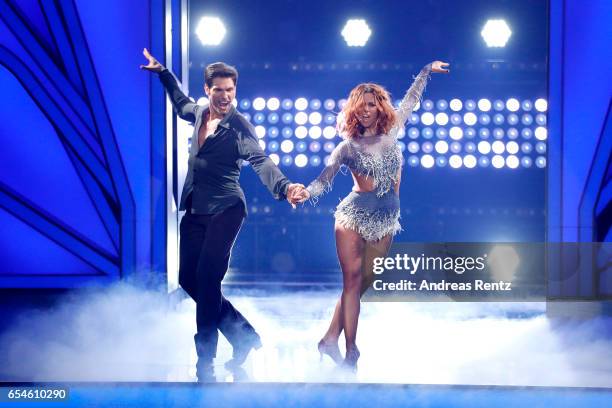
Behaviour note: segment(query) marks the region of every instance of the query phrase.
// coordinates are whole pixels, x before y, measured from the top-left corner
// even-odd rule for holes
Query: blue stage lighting
[[[507,123],[512,126],[517,125],[519,121],[519,118],[517,114],[512,113],[507,116]]]
[[[519,137],[519,133],[517,129],[515,128],[509,128],[506,133],[509,139],[516,139]]]
[[[293,158],[289,155],[283,155],[282,158],[282,165],[285,166],[291,166],[293,162]]]
[[[239,104],[241,110],[246,110],[250,109],[251,105],[251,101],[250,100],[245,98],[246,99],[242,99]]]
[[[490,159],[489,158],[485,156],[482,156],[478,158],[478,165],[483,168],[488,167],[490,163]]]
[[[444,156],[438,156],[436,159],[436,165],[439,167],[444,167],[447,165],[448,161],[446,157]]]
[[[310,109],[313,110],[318,110],[320,109],[322,104],[320,100],[315,98],[315,99],[310,100],[309,105]]]
[[[324,108],[329,111],[333,111],[336,105],[335,101],[334,100],[330,98],[331,99],[326,99],[323,104]]]
[[[521,132],[521,136],[525,139],[531,139],[531,138],[533,135],[533,133],[531,129],[529,128],[523,128]]]
[[[278,123],[279,119],[279,115],[277,113],[273,112],[274,113],[270,113],[267,118],[268,123],[273,124],[274,124]]]
[[[413,155],[414,156],[409,156],[408,161],[407,159],[408,164],[412,167],[416,167],[419,165],[420,161],[418,157]]]
[[[468,142],[464,144],[464,151],[468,153],[473,153],[477,150],[476,145],[476,144],[472,142]]]
[[[493,120],[494,124],[499,125],[503,124],[505,120],[505,118],[503,114],[498,113],[493,116]]]
[[[432,138],[434,134],[433,130],[429,127],[426,127],[422,129],[421,133],[424,139],[430,139]]]
[[[487,114],[480,114],[478,118],[479,123],[482,125],[487,125],[489,124],[491,120],[489,115]]]
[[[529,100],[523,100],[521,103],[521,107],[523,111],[531,111],[533,107],[533,103]]]
[[[546,144],[542,142],[537,142],[535,146],[535,149],[538,154],[545,154],[547,149],[546,146]]]
[[[415,127],[410,127],[408,130],[408,135],[410,139],[415,139],[419,137],[419,129]]]
[[[528,126],[532,124],[533,123],[533,119],[532,115],[528,114],[523,114],[521,118],[521,120],[522,124]]]
[[[522,157],[521,160],[521,166],[525,168],[530,168],[532,165],[532,159],[529,157]]]
[[[312,155],[314,156],[310,156],[309,160],[309,164],[314,167],[316,167],[320,165],[321,164],[321,160],[320,156],[316,155]]]
[[[320,151],[321,149],[321,143],[317,141],[312,141],[309,146],[309,150],[314,153],[316,153]]]
[[[472,111],[476,109],[477,105],[473,100],[469,99],[467,100],[466,100],[464,104],[464,108],[468,111]]]
[[[450,121],[452,125],[460,125],[462,122],[462,116],[459,114],[458,114],[455,113],[450,115]]]
[[[464,136],[469,139],[471,139],[475,137],[476,136],[476,132],[475,129],[471,128],[466,128],[464,131]]]
[[[336,146],[335,143],[331,142],[325,142],[323,146],[323,150],[326,152],[330,153],[334,150]]]
[[[441,99],[436,102],[436,106],[438,110],[443,111],[444,111],[448,108],[448,104],[446,100],[442,99]]]
[[[279,131],[277,127],[276,127],[273,126],[268,128],[267,133],[270,138],[274,138],[278,137],[279,133]]]
[[[264,114],[261,112],[257,112],[253,117],[253,122],[256,124],[262,124],[265,120],[266,119],[265,114]]]
[[[293,129],[290,127],[284,127],[282,130],[282,137],[287,139],[292,137],[294,132],[293,133]]]
[[[532,152],[533,148],[531,144],[527,142],[523,142],[521,145],[521,150],[522,152],[527,154]]]
[[[453,153],[458,153],[461,151],[462,147],[461,143],[457,142],[452,142],[450,145],[450,151]]]
[[[483,139],[488,139],[490,136],[490,132],[488,128],[480,128],[478,134],[479,132],[479,137]]]
[[[434,105],[434,104],[431,100],[427,99],[428,100],[424,100],[421,105],[425,111],[430,111],[433,109]]]
[[[547,122],[546,116],[547,115],[539,113],[541,114],[537,114],[535,118],[536,123],[540,126],[545,126]]]
[[[397,143],[398,147],[399,147],[401,152],[403,153],[406,149],[406,146],[404,142],[400,141],[398,142]]]
[[[493,102],[493,106],[494,110],[498,111],[503,111],[505,108],[505,103],[501,100],[496,100]]]
[[[344,109],[345,106],[347,102],[347,99],[343,98],[341,99],[339,99],[337,105],[340,110]]]
[[[436,132],[436,137],[440,139],[445,139],[448,137],[448,133],[449,133],[446,128],[445,128],[439,127],[441,128],[437,128],[435,134]],[[452,128],[451,129],[452,131]]]
[[[539,157],[537,157],[535,161],[536,165],[538,168],[542,168],[546,167],[546,158],[541,156]]]
[[[326,113],[324,116],[324,123],[327,125],[333,125],[336,121],[336,115],[335,115],[332,113]]]
[[[296,143],[295,144],[295,149],[298,153],[302,153],[306,151],[308,148],[308,146],[306,142],[302,140],[301,140]]]
[[[293,107],[293,100],[289,99],[290,98],[286,98],[282,101],[281,105],[284,110],[291,110]]]
[[[268,151],[273,152],[274,152],[278,151],[279,147],[279,143],[276,141],[270,141],[267,146],[268,147]]]
[[[504,130],[501,128],[497,128],[493,129],[493,138],[498,139],[502,139],[504,136]]]
[[[432,142],[426,141],[428,142],[424,142],[421,146],[422,151],[425,153],[430,153],[433,151],[434,147]]]
[[[418,143],[414,141],[408,143],[408,147],[407,148],[409,152],[413,154],[418,153],[420,147],[419,143]],[[438,143],[440,143],[439,141]]]
[[[408,120],[408,123],[414,125],[419,123],[420,122],[420,118],[418,114],[414,113],[413,112]]]
[[[288,112],[285,113],[284,112],[281,119],[284,124],[290,124],[292,123],[294,119],[292,114]]]

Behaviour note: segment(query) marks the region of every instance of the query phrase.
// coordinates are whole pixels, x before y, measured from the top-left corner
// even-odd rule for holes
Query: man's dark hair
[[[213,79],[218,77],[223,78],[231,78],[236,86],[238,75],[238,73],[235,67],[229,65],[222,62],[216,62],[208,65],[205,69],[205,82],[208,87],[212,87]]]

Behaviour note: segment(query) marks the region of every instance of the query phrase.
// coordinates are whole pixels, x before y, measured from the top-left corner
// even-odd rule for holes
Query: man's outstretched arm
[[[197,104],[195,103],[185,95],[179,87],[176,79],[168,69],[167,69],[152,56],[145,47],[143,54],[148,61],[148,65],[140,65],[140,68],[151,72],[158,73],[161,81],[165,89],[178,116],[187,121],[194,123],[196,119],[195,110],[197,108]]]

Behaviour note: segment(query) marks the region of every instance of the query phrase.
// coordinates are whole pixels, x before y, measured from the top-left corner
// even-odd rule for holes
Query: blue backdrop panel
[[[0,81],[3,85],[3,90],[12,97],[0,99],[0,109],[4,118],[0,123],[0,142],[4,147],[0,152],[0,182],[20,194],[27,197],[29,201],[58,219],[61,223],[78,232],[106,251],[116,254],[116,250],[108,235],[79,178],[68,155],[54,129],[20,84],[7,70],[0,68]]]
[[[162,268],[153,271],[152,231],[162,230],[165,243],[165,228],[155,228],[155,223],[165,226],[165,213],[154,216],[151,211],[154,184],[159,191],[166,191],[164,177],[151,178],[151,160],[165,160],[151,155],[151,128],[164,128],[164,118],[158,115],[153,124],[149,110],[150,76],[137,68],[142,61],[142,48],[148,46],[151,36],[163,36],[163,8],[155,25],[150,24],[151,12],[147,1],[112,1],[102,3],[72,0],[50,2],[0,0],[0,82],[14,99],[2,101],[0,112],[1,129],[4,146],[0,192],[0,206],[3,210],[2,225],[2,242],[13,243],[0,246],[0,256],[11,260],[10,267],[0,269],[0,287],[65,287],[112,282],[138,270],[148,277],[165,273],[165,253],[161,254]],[[35,242],[48,257],[28,259],[26,250],[14,250],[20,240],[27,249]],[[20,267],[18,279],[14,276],[16,264]],[[96,274],[94,279],[81,274]]]

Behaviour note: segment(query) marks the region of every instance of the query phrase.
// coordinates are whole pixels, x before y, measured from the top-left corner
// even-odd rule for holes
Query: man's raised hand
[[[148,65],[140,65],[140,69],[148,70],[149,71],[158,73],[162,71],[165,67],[157,61],[155,57],[152,56],[146,48],[143,49],[143,54],[148,61]]]

